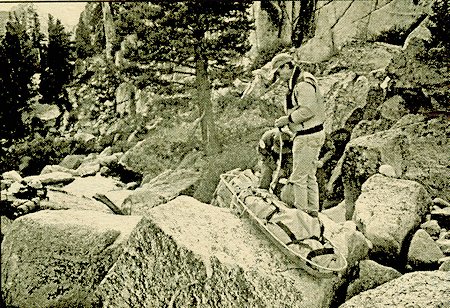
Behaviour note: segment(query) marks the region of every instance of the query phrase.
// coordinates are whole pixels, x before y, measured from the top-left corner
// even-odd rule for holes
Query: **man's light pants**
[[[294,206],[305,211],[315,217],[319,211],[319,199],[318,186],[316,177],[317,165],[320,150],[324,143],[325,137],[325,133],[322,129],[322,131],[306,135],[300,135],[295,138],[293,144],[293,170],[289,180],[289,182],[293,183],[293,189],[295,201]]]

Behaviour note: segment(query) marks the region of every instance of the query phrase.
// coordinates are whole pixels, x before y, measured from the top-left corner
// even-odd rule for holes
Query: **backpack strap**
[[[317,92],[318,86],[318,82],[316,78],[310,73],[306,71],[302,72],[298,66],[297,65],[294,69],[293,73],[290,80],[289,79],[288,93],[286,96],[286,104],[285,108],[287,112],[287,110],[295,109],[297,106],[296,101],[297,103],[297,99],[295,96],[294,89],[295,85],[301,82],[304,82],[309,84],[313,86],[315,90],[316,94]]]
[[[318,82],[316,78],[310,73],[305,71],[301,75],[301,81],[304,82],[305,82],[313,86],[316,92],[317,92],[318,84]]]

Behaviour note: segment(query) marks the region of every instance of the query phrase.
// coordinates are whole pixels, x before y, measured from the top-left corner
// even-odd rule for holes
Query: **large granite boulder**
[[[431,271],[427,272],[414,272],[403,275],[396,279],[390,281],[374,289],[363,292],[344,303],[338,308],[359,308],[363,307],[368,308],[415,307],[419,308],[438,307],[447,307],[450,300],[449,286],[450,284],[450,276],[448,272],[440,271]]]
[[[416,181],[424,186],[433,198],[440,197],[446,200],[450,200],[450,188],[448,184],[450,180],[448,153],[448,137],[450,130],[447,119],[443,117],[427,120],[418,121],[414,116],[412,122],[406,120],[412,117],[406,116],[394,125],[391,129],[355,139],[348,142],[342,161],[342,167],[335,177],[335,181],[342,175],[346,205],[348,212],[347,219],[351,219],[354,204],[361,192],[361,186],[369,177],[377,173],[380,166],[386,164],[391,166],[395,169],[395,173],[401,178]]]
[[[406,240],[419,225],[429,211],[431,204],[431,199],[423,186],[415,182],[407,180],[393,179],[377,174],[368,179],[362,187],[362,192],[355,204],[354,220],[363,234],[372,242],[373,248],[371,252],[375,258],[383,262],[393,262],[399,266],[399,256],[404,247]]]
[[[347,43],[356,39],[369,40],[373,40],[389,32],[405,32],[420,19],[427,10],[426,3],[417,3],[406,0],[380,1],[348,1],[319,1],[318,4],[317,24],[315,33],[317,38],[326,39],[337,50]]]
[[[134,216],[120,216],[96,212],[84,211],[60,210],[62,211],[42,211],[24,216],[14,221],[5,237],[1,247],[2,258],[1,285],[2,294],[6,305],[18,307],[88,307],[94,299],[91,295],[122,252],[131,232],[142,218]]]
[[[204,204],[190,197],[181,196],[168,203],[152,209],[137,227],[124,252],[102,282],[96,294],[105,306],[124,307],[159,307],[163,306],[176,307],[189,307],[193,306],[212,307],[328,307],[333,295],[339,278],[318,279],[307,274],[290,261],[256,228],[247,220],[236,216],[227,209]]]

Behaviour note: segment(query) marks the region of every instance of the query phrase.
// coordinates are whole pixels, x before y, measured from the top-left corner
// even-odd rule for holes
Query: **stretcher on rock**
[[[323,236],[323,227],[319,220],[298,209],[290,208],[273,194],[266,190],[257,188],[257,177],[249,170],[242,171],[237,169],[222,175],[215,194],[215,202],[218,206],[229,207],[246,216],[290,259],[308,273],[317,277],[330,277],[341,274],[347,267],[347,260],[331,241]]]

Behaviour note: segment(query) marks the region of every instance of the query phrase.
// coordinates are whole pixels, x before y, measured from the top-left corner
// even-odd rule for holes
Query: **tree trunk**
[[[300,0],[300,10],[297,16],[298,16],[297,21],[294,26],[294,30],[293,43],[295,47],[299,47],[304,42],[313,37],[314,37],[316,28],[315,21],[315,12],[316,8],[317,0]]]
[[[293,24],[293,5],[292,1],[286,1],[279,4],[281,8],[282,11],[279,34],[279,38],[284,46],[292,46]]]
[[[198,55],[196,62],[196,76],[197,96],[199,109],[202,117],[201,123],[202,139],[204,146],[207,155],[211,155],[219,152],[220,148],[217,138],[217,136],[212,115],[211,92],[211,87],[207,71],[207,60]]]
[[[112,16],[110,4],[109,2],[102,2],[103,22],[104,22],[105,42],[105,51],[107,60],[113,60],[113,46],[115,39],[115,29]]]

